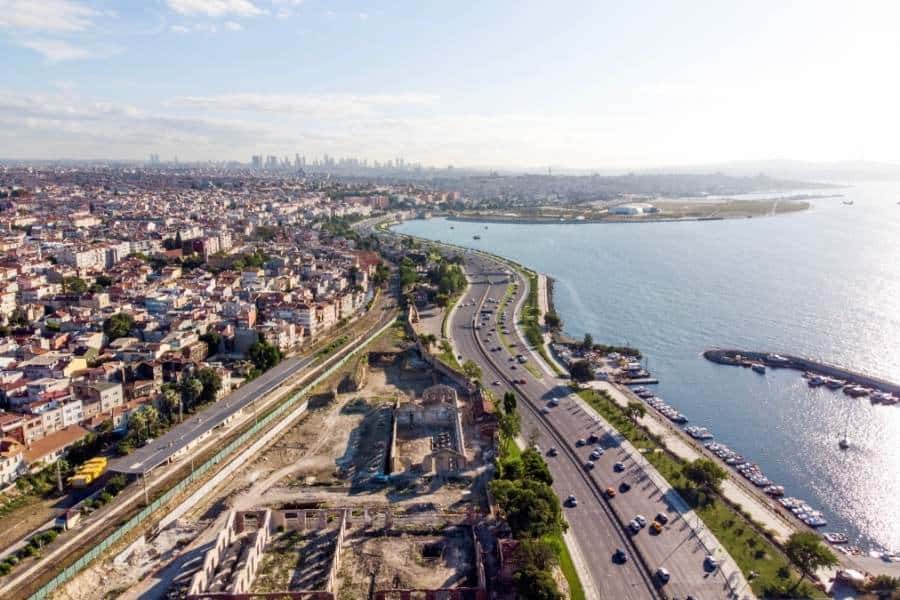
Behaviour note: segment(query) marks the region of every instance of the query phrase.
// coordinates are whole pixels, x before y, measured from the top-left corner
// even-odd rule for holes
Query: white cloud
[[[325,117],[338,117],[370,115],[384,109],[401,106],[429,105],[437,102],[438,97],[430,94],[410,93],[382,94],[345,94],[333,93],[311,94],[268,94],[239,93],[213,96],[185,96],[177,97],[168,102],[169,105],[209,110],[262,112],[269,113],[292,113]]]
[[[91,18],[99,14],[94,9],[72,0],[0,0],[0,28],[16,30],[46,31],[61,32],[84,31],[91,23]]]
[[[223,25],[224,29],[228,31],[240,31],[244,28],[242,25],[236,22],[232,21],[226,21]]]
[[[38,156],[61,152],[58,156],[75,156],[85,151],[93,152],[94,156],[117,157],[130,153],[142,156],[148,145],[166,147],[175,152],[187,145],[196,146],[203,152],[220,153],[236,145],[249,146],[256,142],[274,139],[272,131],[258,125],[234,120],[219,120],[196,117],[183,117],[151,113],[132,106],[98,102],[80,101],[67,96],[0,92],[0,122],[5,125],[0,134],[22,142],[22,152]]]
[[[226,16],[245,17],[255,16],[266,14],[266,10],[260,8],[249,0],[166,0],[167,5],[174,11],[183,15],[204,15],[210,17],[222,17]]]
[[[84,47],[78,46],[64,40],[52,39],[35,39],[31,40],[25,40],[17,43],[22,46],[40,53],[50,62],[59,62],[63,61],[96,58],[103,56],[103,54],[95,52]]]

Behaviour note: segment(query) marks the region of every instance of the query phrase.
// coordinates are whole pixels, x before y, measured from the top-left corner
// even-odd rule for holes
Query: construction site
[[[490,509],[485,495],[494,456],[496,424],[492,424],[478,391],[433,370],[398,326],[376,339],[357,360],[311,392],[308,410],[292,426],[162,531],[153,531],[122,548],[113,558],[91,566],[56,593],[57,598],[247,598],[251,597],[329,599],[389,598],[486,599],[483,549],[493,547],[482,524]]]

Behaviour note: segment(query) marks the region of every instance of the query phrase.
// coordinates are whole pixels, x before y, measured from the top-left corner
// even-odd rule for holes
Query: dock
[[[709,349],[702,354],[706,359],[716,363],[734,366],[742,366],[742,361],[746,360],[764,365],[769,368],[787,368],[822,376],[844,380],[848,383],[876,389],[896,395],[900,395],[900,384],[894,383],[881,378],[856,372],[848,369],[826,363],[788,354],[757,352],[732,349]]]

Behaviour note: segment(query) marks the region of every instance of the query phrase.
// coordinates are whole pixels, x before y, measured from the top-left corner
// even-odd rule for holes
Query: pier
[[[900,384],[894,383],[881,378],[856,372],[837,366],[788,354],[767,353],[728,349],[712,349],[704,352],[703,356],[712,362],[734,366],[744,366],[744,361],[761,364],[771,368],[789,368],[822,376],[844,380],[849,384],[853,384],[875,389],[896,395],[900,395]]]

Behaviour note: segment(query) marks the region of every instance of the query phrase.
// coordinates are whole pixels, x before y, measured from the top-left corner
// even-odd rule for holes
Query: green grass
[[[552,536],[551,540],[559,544],[559,565],[568,584],[571,600],[585,600],[586,596],[580,579],[569,550],[561,535]]]
[[[728,552],[746,577],[752,570],[759,575],[751,581],[752,590],[760,597],[774,595],[775,590],[789,589],[799,576],[778,547],[761,532],[762,528],[745,516],[721,497],[715,497],[699,503],[690,501],[695,495],[682,471],[685,462],[671,453],[652,436],[625,416],[623,409],[605,394],[592,390],[583,390],[578,393],[585,400],[642,453],[649,463],[687,500],[708,529]],[[805,583],[799,590],[807,596],[816,597],[817,591]]]

